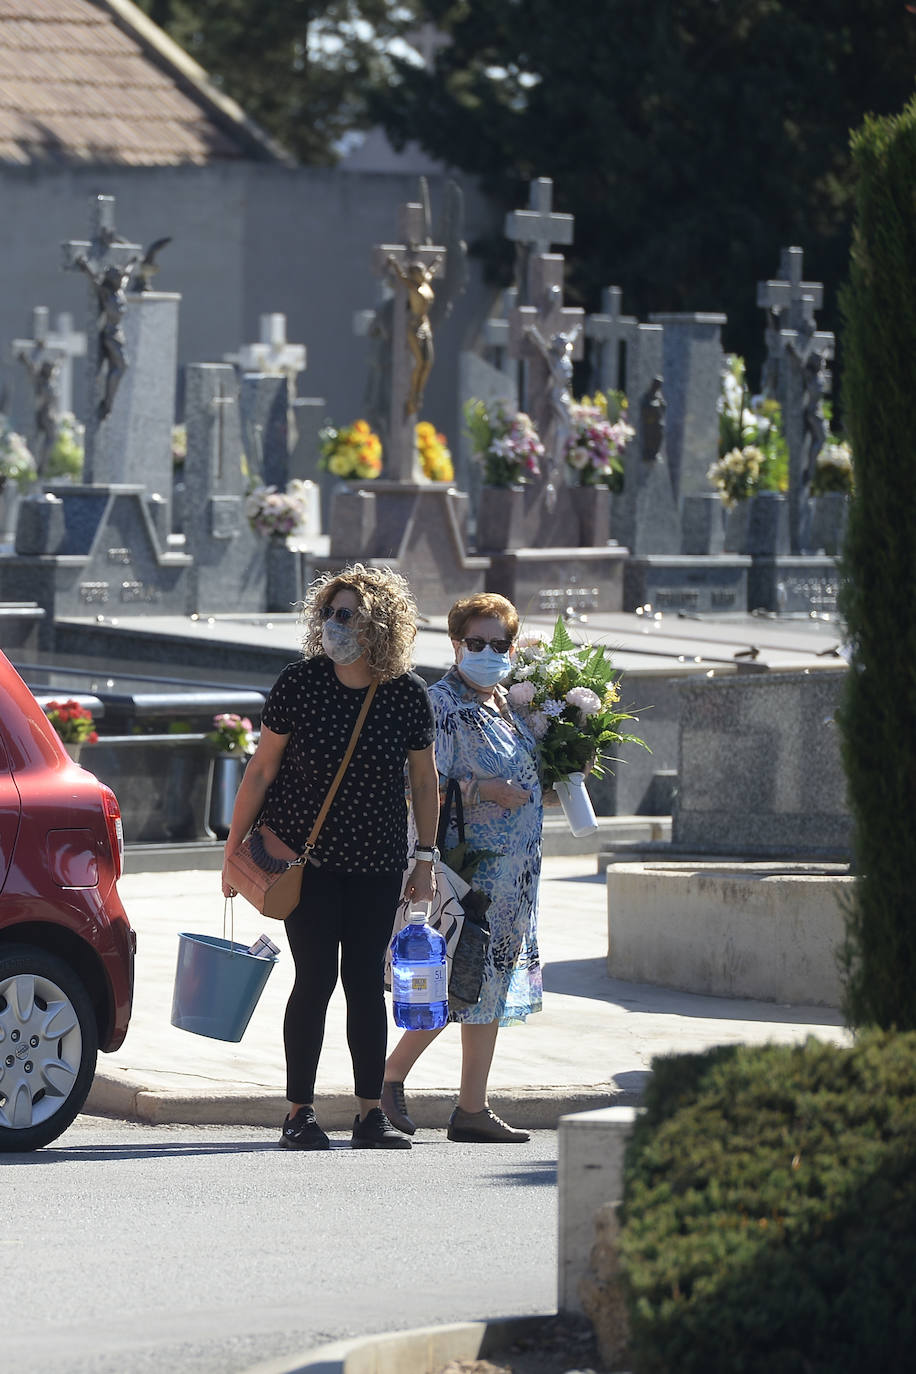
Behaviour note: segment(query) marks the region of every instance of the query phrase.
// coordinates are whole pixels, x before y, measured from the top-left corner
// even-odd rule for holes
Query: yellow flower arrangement
[[[431,481],[442,482],[453,482],[455,474],[451,456],[445,436],[441,433],[428,421],[421,421],[416,425],[415,440],[420,462],[424,476]]]
[[[366,420],[358,420],[352,424],[339,429],[329,424],[320,433],[321,446],[320,467],[343,479],[373,480],[382,472],[382,446],[378,435],[373,432]]]

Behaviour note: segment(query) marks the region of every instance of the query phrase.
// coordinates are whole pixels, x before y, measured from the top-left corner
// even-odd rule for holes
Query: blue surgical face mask
[[[459,667],[462,675],[477,686],[484,688],[492,688],[510,673],[511,667],[510,653],[498,654],[488,645],[478,653],[472,653],[465,648],[459,661]]]
[[[351,625],[339,623],[335,618],[326,622],[322,628],[322,645],[329,658],[336,663],[344,666],[354,662],[362,655],[363,649],[359,642],[356,632]]]

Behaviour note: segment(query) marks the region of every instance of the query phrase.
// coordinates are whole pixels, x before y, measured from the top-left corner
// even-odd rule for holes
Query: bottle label
[[[422,969],[400,966],[394,964],[392,970],[393,997],[396,1002],[410,1004],[430,1004],[446,1000],[447,990],[446,966],[439,964]]]

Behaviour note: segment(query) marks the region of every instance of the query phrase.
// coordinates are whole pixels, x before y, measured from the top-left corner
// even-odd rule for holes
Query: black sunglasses
[[[487,645],[498,654],[505,654],[511,648],[513,641],[507,638],[493,638],[488,640],[476,636],[464,637],[462,641],[471,653],[480,653]]]
[[[323,622],[327,622],[334,618],[338,623],[345,625],[350,621],[355,614],[354,610],[348,607],[341,607],[335,610],[331,605],[325,605],[320,608],[320,618]]]

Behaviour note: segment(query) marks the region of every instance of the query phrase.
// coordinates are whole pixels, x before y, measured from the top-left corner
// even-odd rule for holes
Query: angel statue
[[[99,310],[99,370],[106,365],[105,389],[98,408],[98,421],[104,421],[110,413],[118,386],[129,365],[126,349],[126,340],[122,326],[127,307],[126,288],[139,261],[138,257],[133,257],[122,267],[112,265],[101,270],[93,269],[84,254],[74,259],[74,265],[86,273],[96,292]]]

